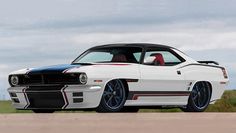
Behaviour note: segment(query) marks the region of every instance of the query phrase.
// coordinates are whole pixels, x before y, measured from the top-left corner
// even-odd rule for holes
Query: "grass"
[[[216,103],[212,105],[209,105],[209,106],[206,111],[207,112],[236,112],[236,90],[228,90],[224,92],[224,94],[220,100],[216,101]],[[32,113],[32,111],[26,110],[17,110],[12,107],[11,102],[12,101],[0,101],[0,113]],[[172,108],[170,109],[140,109],[139,113],[140,112],[180,112],[182,111],[178,108]],[[61,112],[95,112],[93,111],[58,111]]]
[[[233,90],[229,91],[225,91],[224,94],[220,100],[216,101],[216,103],[212,105],[209,106],[206,111],[209,112],[236,112],[236,90]]]
[[[0,101],[0,113],[29,113],[33,111],[25,110],[17,110],[11,105],[11,101]]]

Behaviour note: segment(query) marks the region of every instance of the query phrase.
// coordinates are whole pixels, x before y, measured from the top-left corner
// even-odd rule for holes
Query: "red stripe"
[[[120,66],[124,66],[129,65],[131,64],[93,64],[96,65],[109,65]]]

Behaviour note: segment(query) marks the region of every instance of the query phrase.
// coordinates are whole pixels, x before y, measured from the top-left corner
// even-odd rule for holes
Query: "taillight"
[[[222,70],[224,78],[226,78],[227,80],[228,76],[227,73],[225,69],[226,68],[222,68]]]

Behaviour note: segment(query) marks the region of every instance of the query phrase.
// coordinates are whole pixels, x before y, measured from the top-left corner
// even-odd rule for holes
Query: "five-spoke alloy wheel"
[[[189,98],[188,102],[188,106],[187,104],[186,108],[182,108],[183,111],[190,112],[203,112],[208,106],[210,102],[211,96],[211,88],[209,83],[205,82],[197,82],[194,86]]]
[[[125,88],[122,81],[120,80],[113,80],[109,82],[108,82],[106,86],[103,94],[102,97],[100,104],[97,109],[97,112],[119,112],[123,107],[125,103],[126,99],[126,93]]]

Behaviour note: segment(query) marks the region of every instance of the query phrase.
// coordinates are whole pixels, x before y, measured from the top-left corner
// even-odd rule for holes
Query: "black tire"
[[[194,86],[192,91],[189,97],[187,106],[185,108],[181,108],[182,111],[187,112],[201,112],[205,111],[209,104],[210,103],[211,95],[212,92],[210,84],[206,82],[197,82]]]
[[[31,110],[35,113],[54,113],[55,111],[56,110],[44,109],[33,109],[35,110]]]
[[[99,112],[120,112],[122,109],[125,103],[126,99],[126,93],[125,88],[122,81],[120,80],[113,80],[109,82],[108,82],[104,90],[104,92],[102,96],[100,104],[97,108],[96,111]]]

